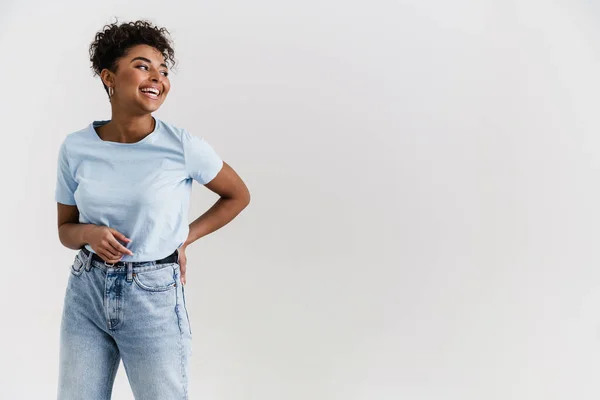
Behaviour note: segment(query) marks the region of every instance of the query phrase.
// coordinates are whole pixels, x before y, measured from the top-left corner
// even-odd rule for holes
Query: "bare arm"
[[[182,247],[186,247],[190,244],[202,237],[219,229],[228,223],[240,213],[250,203],[250,194],[246,185],[234,170],[225,162],[223,162],[223,167],[216,177],[204,186],[220,196],[216,203],[203,214],[191,223],[189,227],[189,235]]]
[[[66,205],[61,203],[57,203],[58,227],[59,241],[66,247],[75,250],[81,249],[87,243],[86,239],[87,233],[96,225],[90,224],[79,224],[79,211],[77,206]]]

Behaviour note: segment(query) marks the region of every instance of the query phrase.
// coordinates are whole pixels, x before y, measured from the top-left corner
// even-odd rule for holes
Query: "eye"
[[[144,65],[139,65],[138,68],[141,67],[146,68],[146,70],[148,70],[148,66]],[[166,77],[170,74],[166,71],[161,71],[163,72],[165,77]]]

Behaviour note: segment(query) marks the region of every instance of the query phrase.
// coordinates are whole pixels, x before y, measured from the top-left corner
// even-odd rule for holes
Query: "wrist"
[[[85,224],[82,229],[81,234],[81,240],[84,244],[89,244],[89,233],[97,226],[93,224]]]

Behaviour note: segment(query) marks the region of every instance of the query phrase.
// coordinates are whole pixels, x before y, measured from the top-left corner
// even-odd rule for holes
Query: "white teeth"
[[[152,93],[157,96],[158,96],[159,92],[157,89],[151,88],[142,88],[141,91],[143,92],[147,92]]]

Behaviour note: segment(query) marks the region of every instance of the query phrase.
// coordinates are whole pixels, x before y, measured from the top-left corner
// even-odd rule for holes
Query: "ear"
[[[113,73],[109,70],[105,68],[101,71],[100,76],[103,82],[106,86],[110,86],[114,87],[114,77]]]

